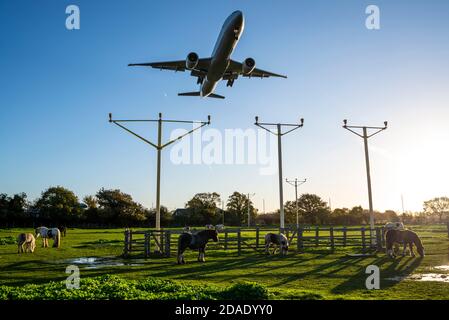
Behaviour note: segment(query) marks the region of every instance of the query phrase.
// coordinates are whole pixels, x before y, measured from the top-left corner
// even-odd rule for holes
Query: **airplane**
[[[162,62],[138,63],[129,64],[128,66],[144,66],[164,70],[180,71],[185,72],[186,70],[190,71],[191,76],[197,77],[197,84],[200,84],[200,91],[196,92],[190,92],[178,93],[179,96],[197,96],[224,99],[225,97],[214,93],[216,86],[220,80],[227,80],[227,87],[232,87],[235,81],[239,76],[246,77],[256,77],[260,78],[275,77],[287,78],[286,76],[270,72],[255,68],[256,64],[254,58],[247,58],[241,63],[230,59],[231,55],[235,48],[243,32],[245,23],[242,11],[235,11],[226,19],[219,35],[211,56],[207,58],[199,58],[198,54],[194,52],[190,52],[185,60]]]

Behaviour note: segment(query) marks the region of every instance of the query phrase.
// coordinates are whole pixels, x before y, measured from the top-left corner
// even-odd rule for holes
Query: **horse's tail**
[[[56,228],[56,235],[54,237],[54,242],[53,247],[59,248],[61,243],[61,233],[58,228],[57,230]]]

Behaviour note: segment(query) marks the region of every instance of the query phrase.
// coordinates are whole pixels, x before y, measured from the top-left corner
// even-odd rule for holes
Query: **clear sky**
[[[257,0],[235,1],[10,1],[0,0],[0,192],[12,193],[25,192],[34,200],[48,186],[62,185],[71,189],[81,198],[102,188],[120,188],[148,207],[155,203],[156,151],[106,121],[108,112],[122,118],[156,118],[159,111],[169,118],[203,120],[210,113],[214,129],[253,128],[254,115],[271,122],[295,122],[300,116],[305,118],[305,127],[283,138],[284,177],[309,179],[299,191],[315,193],[332,202],[332,207],[367,206],[366,178],[362,139],[340,128],[344,117],[352,124],[379,125],[388,119],[389,129],[370,140],[374,207],[379,210],[392,209],[400,211],[402,193],[406,210],[421,210],[423,201],[436,196],[449,195],[449,89],[449,2],[416,0],[376,1],[267,1]],[[191,50],[203,57],[210,55],[223,22],[233,10],[242,10],[245,16],[245,31],[232,57],[237,62],[253,56],[259,68],[288,75],[288,79],[238,79],[231,90],[221,83],[215,92],[226,96],[225,100],[178,97],[177,92],[197,91],[195,80],[185,73],[126,67],[128,63],[184,59]],[[163,154],[162,203],[170,208],[181,207],[197,192],[217,191],[225,200],[234,190],[255,193],[254,202],[261,211],[264,198],[267,211],[278,208],[277,175],[260,175],[258,165],[175,165],[170,161],[168,148]],[[65,28],[66,8],[70,4],[78,5],[81,12],[81,29],[69,31]],[[371,3],[380,7],[381,30],[367,30],[365,9]],[[156,126],[144,125],[132,128],[155,140]],[[285,184],[285,200],[294,198],[294,188]],[[164,140],[173,129],[186,126],[167,126]]]

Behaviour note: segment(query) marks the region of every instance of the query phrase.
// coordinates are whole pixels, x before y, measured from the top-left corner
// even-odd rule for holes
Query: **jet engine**
[[[243,74],[247,75],[251,73],[255,68],[255,66],[256,64],[254,59],[252,58],[246,58],[242,65],[242,70]]]
[[[190,70],[193,69],[195,69],[198,64],[199,58],[198,54],[194,52],[190,52],[187,57],[186,62],[186,68]]]

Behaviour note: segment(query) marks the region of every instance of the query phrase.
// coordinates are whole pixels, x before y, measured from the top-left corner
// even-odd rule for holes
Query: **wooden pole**
[[[166,232],[165,230],[165,255],[166,257],[170,257],[170,247],[171,233],[168,229]]]
[[[318,247],[319,245],[319,229],[318,225],[315,229],[315,246]]]
[[[363,226],[361,229],[362,245],[363,250],[367,249],[366,248],[366,242],[365,233],[365,229]]]
[[[298,227],[297,238],[297,248],[298,252],[302,252],[303,250],[303,229],[301,226],[299,229]]]
[[[343,227],[343,246],[346,247],[347,243],[347,228],[345,227]]]
[[[241,254],[241,230],[239,229],[237,233],[238,245],[238,256],[242,255]]]
[[[129,253],[129,235],[130,231],[129,230],[125,230],[124,235],[124,256],[127,256]]]
[[[376,230],[376,241],[377,251],[382,251],[383,247],[382,244],[382,233],[381,228],[377,227],[376,226],[375,232]]]
[[[144,244],[145,248],[145,252],[144,254],[145,258],[148,258],[149,256],[150,251],[149,248],[149,236],[148,232],[145,232],[144,237],[145,235]]]
[[[224,246],[224,250],[227,250],[228,248],[228,232],[229,231],[225,230]]]
[[[331,245],[331,249],[333,252],[335,248],[334,237],[334,229],[332,226],[330,229],[330,239]]]
[[[258,249],[259,245],[259,227],[256,227],[256,249]]]

